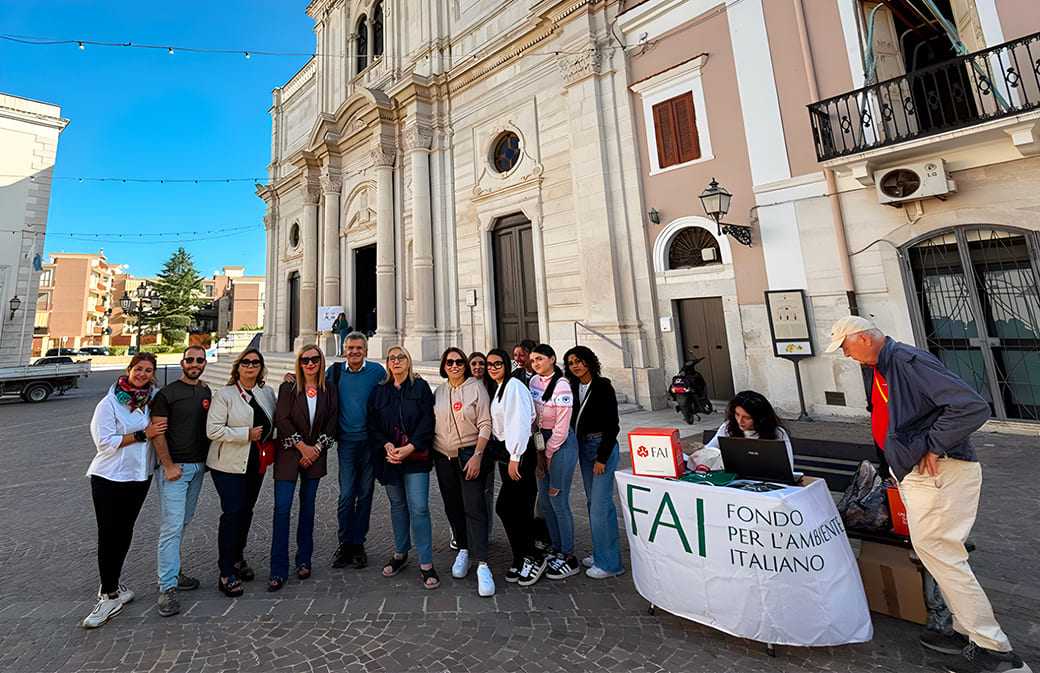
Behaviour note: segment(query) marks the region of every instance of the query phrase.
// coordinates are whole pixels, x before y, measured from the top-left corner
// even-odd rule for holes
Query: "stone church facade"
[[[315,22],[316,54],[290,81],[273,92],[270,184],[257,189],[267,205],[266,349],[284,353],[316,338],[317,309],[322,306],[343,306],[353,325],[375,331],[369,353],[378,358],[391,344],[403,343],[420,362],[436,360],[447,345],[482,351],[528,338],[553,344],[559,353],[578,342],[595,349],[618,388],[647,408],[664,390],[664,376],[640,193],[639,166],[624,53],[612,30],[619,3],[595,0],[314,0],[306,9]]]

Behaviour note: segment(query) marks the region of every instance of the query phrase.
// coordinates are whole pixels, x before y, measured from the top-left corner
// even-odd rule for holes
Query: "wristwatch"
[[[138,442],[143,442],[147,440],[147,434],[142,430],[138,430],[133,433],[134,439]]]

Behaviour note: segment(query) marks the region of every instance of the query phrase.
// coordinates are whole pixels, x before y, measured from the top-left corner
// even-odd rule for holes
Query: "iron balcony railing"
[[[1029,36],[957,58],[808,105],[818,161],[824,161],[975,125],[1040,109],[1040,32]]]

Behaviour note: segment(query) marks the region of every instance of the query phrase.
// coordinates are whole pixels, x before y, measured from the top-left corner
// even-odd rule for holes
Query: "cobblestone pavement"
[[[373,565],[365,570],[333,570],[328,563],[335,546],[336,479],[332,474],[320,484],[314,578],[302,583],[292,579],[279,595],[264,592],[270,535],[271,487],[266,485],[259,501],[248,556],[259,575],[242,599],[228,600],[215,590],[217,499],[209,479],[185,542],[185,570],[205,580],[201,590],[182,594],[182,615],[162,620],[155,611],[156,496],[151,493],[140,518],[123,579],[139,597],[109,624],[93,632],[80,629],[77,622],[92,609],[96,589],[95,526],[85,470],[93,451],[86,428],[95,403],[114,375],[95,372],[83,389],[40,405],[0,402],[0,446],[4,458],[0,489],[0,672],[37,673],[56,671],[159,671],[177,673],[257,671],[568,671],[791,671],[938,671],[943,659],[925,654],[916,643],[918,627],[875,614],[873,643],[833,648],[778,648],[778,658],[769,658],[762,645],[729,636],[666,614],[648,615],[628,576],[599,582],[580,576],[561,582],[544,581],[527,591],[500,580],[508,549],[499,525],[492,548],[499,592],[492,600],[477,597],[474,576],[464,581],[451,580],[447,525],[437,492],[430,495],[434,515],[435,559],[445,583],[438,591],[422,590],[414,567],[394,579],[382,579],[377,568],[392,546],[386,495],[377,489],[368,548]],[[979,547],[972,562],[1015,645],[1035,666],[1040,660],[1040,567],[1036,489],[1040,476],[1036,436],[979,435],[986,476],[982,509],[974,537]],[[575,502],[579,551],[590,548],[587,521],[577,487]],[[835,433],[858,431],[835,424]]]

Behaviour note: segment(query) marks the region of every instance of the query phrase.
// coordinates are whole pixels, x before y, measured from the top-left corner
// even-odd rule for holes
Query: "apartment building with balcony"
[[[994,419],[1040,421],[1040,270],[1040,3],[1007,0],[627,0],[616,26],[628,49],[629,88],[640,155],[641,196],[652,263],[661,353],[670,370],[692,357],[706,357],[702,366],[714,398],[725,398],[735,390],[755,388],[789,411],[799,408],[793,367],[774,353],[765,300],[766,290],[804,290],[815,354],[800,364],[810,414],[863,415],[866,399],[860,368],[844,358],[822,355],[832,321],[852,311],[872,317],[890,336],[932,351],[990,401]],[[707,217],[697,196],[714,178],[734,195],[725,222],[751,226],[751,246],[745,246]]]
[[[124,273],[125,266],[110,264],[102,251],[95,254],[85,253],[52,253],[48,262],[43,265],[39,283],[32,354],[38,355],[57,347],[77,349],[86,346],[107,346],[111,344],[110,318],[118,307],[118,297],[116,293],[116,278]]]
[[[218,337],[224,337],[228,332],[240,330],[245,327],[264,326],[264,302],[265,276],[252,276],[246,275],[244,266],[224,266],[219,272],[215,272],[211,277],[203,280],[204,293],[210,305],[199,312],[212,325],[202,326],[206,332],[216,332]]]

